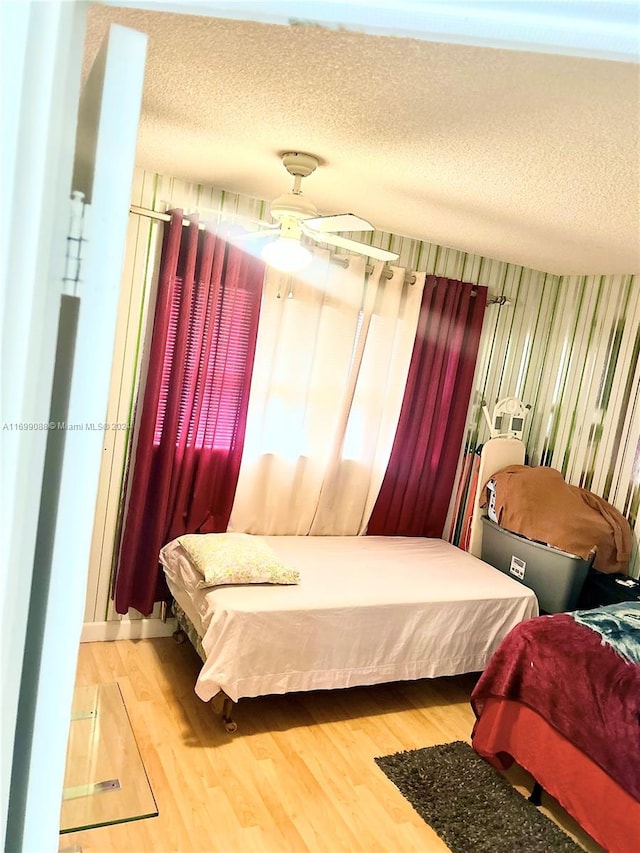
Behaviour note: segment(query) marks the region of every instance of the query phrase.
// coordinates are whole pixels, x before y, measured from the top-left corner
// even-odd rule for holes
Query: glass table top
[[[61,811],[60,832],[65,833],[128,821],[157,816],[158,810],[134,736],[120,689],[116,682],[75,688],[68,742],[66,769]]]

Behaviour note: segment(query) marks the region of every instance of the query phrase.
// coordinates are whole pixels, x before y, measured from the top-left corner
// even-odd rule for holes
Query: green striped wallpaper
[[[481,410],[485,401],[490,410],[501,397],[516,396],[531,407],[524,436],[530,463],[549,465],[560,469],[568,482],[593,490],[617,507],[629,520],[636,537],[631,573],[640,575],[639,541],[640,469],[640,284],[635,276],[557,276],[383,232],[371,232],[370,243],[399,252],[399,266],[485,285],[493,297],[505,297],[509,304],[491,304],[487,307],[468,420],[466,447],[473,447],[490,437]],[[140,170],[136,171],[131,203],[160,211],[172,206],[267,219],[268,203]],[[137,240],[142,252],[152,252],[148,236],[156,226],[141,218]],[[132,268],[150,271],[150,264],[134,263]],[[131,390],[134,375],[121,377]]]
[[[589,489],[605,498],[626,516],[634,532],[635,543],[630,573],[640,577],[639,539],[640,477],[640,284],[636,276],[555,276],[455,251],[395,239],[395,249],[402,248],[401,256],[420,256],[416,268],[489,286],[490,295],[506,297],[510,304],[489,304],[486,312],[469,414],[465,451],[489,439],[489,432],[481,410],[485,402],[490,410],[500,398],[515,396],[531,407],[524,434],[529,464],[556,467],[569,483]]]
[[[504,288],[513,305],[488,307],[470,417],[468,441],[486,440],[489,431],[481,420],[480,402],[484,397],[490,405],[503,396],[517,396],[532,407],[524,437],[531,465],[545,464],[561,470],[567,482],[586,488],[604,497],[626,516],[635,532],[635,551],[632,561],[632,574],[639,576],[638,550],[640,487],[640,287],[633,276],[564,277],[558,281],[530,279],[525,290]]]

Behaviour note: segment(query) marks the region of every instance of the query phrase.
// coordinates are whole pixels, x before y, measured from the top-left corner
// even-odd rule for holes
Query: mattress
[[[338,688],[481,671],[505,635],[514,625],[539,613],[534,592],[475,557],[442,540],[404,537],[262,536],[283,562],[300,570],[300,584],[286,586],[258,584],[196,588],[201,576],[183,560],[171,559],[171,543],[163,549],[162,559],[169,590],[197,629],[207,656],[194,690],[205,702],[221,691],[232,699],[277,693]]]

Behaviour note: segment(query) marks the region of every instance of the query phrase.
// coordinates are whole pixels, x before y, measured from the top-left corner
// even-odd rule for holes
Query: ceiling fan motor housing
[[[285,193],[276,198],[270,205],[270,212],[272,217],[281,222],[284,218],[292,217],[299,220],[317,216],[317,210],[314,204],[306,198],[301,193]]]

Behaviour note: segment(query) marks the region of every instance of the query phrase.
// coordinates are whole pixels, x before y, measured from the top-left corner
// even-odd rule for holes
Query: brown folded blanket
[[[542,466],[513,465],[496,472],[491,479],[495,481],[496,516],[501,527],[531,539],[542,542],[585,559],[596,548],[594,568],[604,573],[627,572],[631,555],[632,535],[629,522],[618,510],[602,498],[585,489],[567,484],[559,470]],[[487,506],[487,489],[484,483],[480,499],[480,506]]]

